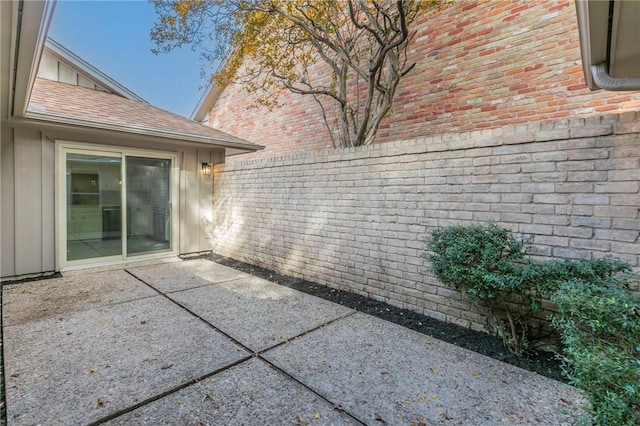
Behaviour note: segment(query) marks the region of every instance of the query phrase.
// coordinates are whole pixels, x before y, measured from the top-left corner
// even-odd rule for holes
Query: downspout
[[[611,61],[612,47],[612,39],[614,36],[614,20],[617,23],[615,1],[610,0],[609,5],[607,37],[607,45],[606,60],[596,65],[591,65],[591,72],[595,84],[604,90],[613,91],[625,91],[640,90],[640,78],[620,77],[621,78],[612,77],[608,72]]]
[[[600,88],[611,91],[629,91],[640,90],[640,78],[630,78],[632,77],[619,78],[611,77],[607,71],[607,63],[599,63],[601,64],[591,66],[591,71],[594,82]]]

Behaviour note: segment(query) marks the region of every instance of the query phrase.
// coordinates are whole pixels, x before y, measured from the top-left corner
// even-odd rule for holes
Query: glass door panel
[[[122,255],[121,198],[121,169],[122,161],[119,157],[90,154],[66,153],[66,189],[67,261],[73,261]]]
[[[171,249],[171,199],[170,182],[171,160],[167,159],[126,156],[126,163],[127,237],[127,255],[147,254],[160,251],[167,251]]]

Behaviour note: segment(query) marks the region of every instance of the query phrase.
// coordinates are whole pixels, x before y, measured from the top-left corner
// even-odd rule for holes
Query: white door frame
[[[62,140],[56,140],[55,147],[56,168],[55,173],[55,202],[56,224],[55,230],[56,250],[56,270],[68,270],[94,266],[98,266],[150,259],[176,256],[179,251],[179,199],[179,183],[180,167],[176,153],[172,152],[107,145],[100,145]],[[67,224],[66,157],[67,153],[102,155],[121,158],[121,178],[122,182],[121,193],[122,254],[116,256],[86,259],[74,261],[67,261]],[[170,181],[171,229],[170,250],[155,253],[136,255],[129,257],[127,253],[126,242],[127,221],[126,212],[126,156],[165,159],[171,160]]]

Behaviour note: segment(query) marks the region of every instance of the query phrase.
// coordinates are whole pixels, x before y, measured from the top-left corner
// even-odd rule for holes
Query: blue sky
[[[155,55],[151,51],[154,45],[150,38],[150,33],[155,17],[154,6],[146,1],[81,1],[59,0],[56,5],[52,23],[49,32],[49,36],[153,105],[188,118],[198,102],[207,82],[200,77],[201,63],[197,54],[187,47],[177,51]]]

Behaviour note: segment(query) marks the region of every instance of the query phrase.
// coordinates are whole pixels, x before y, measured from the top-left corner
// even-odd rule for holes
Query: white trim
[[[194,109],[189,118],[195,121],[203,123],[208,122],[208,114],[211,109],[218,98],[222,91],[219,85],[213,83],[209,83]]]
[[[180,199],[179,186],[179,177],[180,167],[177,152],[104,145],[97,146],[94,144],[62,140],[55,140],[56,171],[55,175],[56,249],[56,270],[66,270],[152,259],[177,256],[179,252],[180,228],[179,203]],[[66,158],[66,153],[77,153],[81,154],[92,153],[121,158],[121,206],[126,207],[121,209],[121,233],[122,251],[121,255],[99,258],[92,258],[73,261],[67,261],[67,199],[66,182],[67,165]],[[171,219],[171,238],[169,250],[154,253],[128,256],[127,251],[126,187],[126,156],[133,156],[171,160],[170,187]]]
[[[11,48],[11,52],[17,54],[10,59],[10,71],[9,90],[14,93],[9,93],[9,107],[8,116],[22,116],[26,111],[37,72],[42,52],[55,7],[56,1],[25,1],[14,4],[22,6],[22,14],[15,10],[14,21],[11,25],[15,28],[14,38]]]
[[[79,266],[71,266],[60,268],[59,271],[62,272],[76,271],[85,270],[91,268],[95,268],[114,267],[114,269],[119,269],[118,266],[123,266],[134,265],[140,262],[152,260],[172,259],[167,262],[179,262],[183,260],[178,256],[173,254],[167,253],[166,256],[157,255],[153,257],[146,257],[141,256],[133,258],[128,260],[124,260],[115,262],[101,262],[90,264],[83,265]]]
[[[208,84],[189,118],[199,122],[208,122],[208,113],[216,102],[226,86],[224,87],[219,85],[210,78]],[[226,67],[229,60],[234,53],[228,51],[226,56],[222,62],[218,63],[216,70],[213,74],[214,76],[220,72],[225,67]]]
[[[265,149],[265,146],[248,142],[235,142],[222,139],[191,134],[175,132],[152,130],[146,128],[133,126],[125,126],[102,123],[92,120],[85,120],[32,112],[28,112],[23,118],[15,118],[4,124],[10,127],[21,126],[37,126],[40,130],[44,125],[52,128],[69,129],[74,130],[78,128],[90,130],[101,130],[121,132],[129,134],[162,138],[180,142],[191,142],[199,144],[205,144],[213,147],[243,149],[249,152]]]

